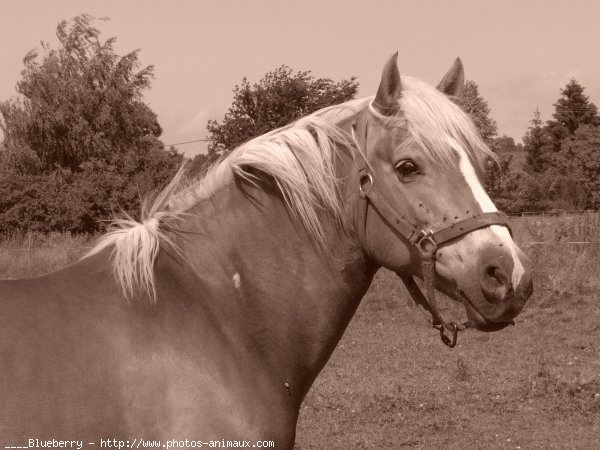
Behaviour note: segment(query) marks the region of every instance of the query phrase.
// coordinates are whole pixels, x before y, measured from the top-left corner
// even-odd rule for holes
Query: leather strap
[[[369,201],[380,214],[390,227],[414,245],[417,239],[416,238],[419,233],[419,229],[397,214],[385,198],[376,188],[372,176],[368,174],[361,179],[360,192],[360,197]]]
[[[495,211],[472,216],[472,217],[462,220],[434,233],[432,237],[438,245],[440,245],[477,229],[484,228],[493,225],[498,225],[507,227],[512,236],[512,231],[507,216],[503,213],[499,211]]]

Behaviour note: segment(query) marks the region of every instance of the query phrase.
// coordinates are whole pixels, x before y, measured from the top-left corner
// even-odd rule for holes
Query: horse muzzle
[[[466,284],[460,289],[461,295],[469,320],[475,328],[484,331],[496,331],[514,323],[513,319],[520,313],[533,291],[532,273],[529,262],[525,255],[521,255],[517,269],[515,269],[515,262],[504,253],[494,252],[485,252],[480,259],[479,266],[479,277]]]

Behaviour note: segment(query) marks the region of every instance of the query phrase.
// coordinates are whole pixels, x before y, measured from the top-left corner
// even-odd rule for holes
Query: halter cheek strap
[[[366,230],[368,209],[370,205],[377,211],[387,224],[391,228],[419,250],[425,289],[425,295],[421,290],[411,275],[400,276],[415,302],[429,312],[432,316],[431,325],[440,331],[441,340],[451,348],[456,345],[457,335],[460,326],[453,322],[445,322],[441,316],[437,307],[435,284],[435,268],[436,254],[438,247],[454,239],[478,229],[485,228],[492,225],[506,226],[511,231],[507,216],[499,211],[479,214],[456,222],[442,229],[434,231],[427,227],[423,228],[411,222],[404,216],[398,214],[384,195],[380,193],[376,186],[376,181],[368,166],[367,159],[367,140],[368,116],[366,110],[359,114],[356,122],[352,127],[352,135],[359,154],[356,164],[359,175],[359,188],[360,204],[358,210],[359,217],[357,221],[359,238],[364,246],[367,241]],[[362,146],[357,139],[357,135],[362,136]]]

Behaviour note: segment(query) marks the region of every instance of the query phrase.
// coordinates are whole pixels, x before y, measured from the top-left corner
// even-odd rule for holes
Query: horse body
[[[306,231],[291,218],[275,189],[233,182],[189,212],[202,221],[183,221],[178,246],[184,250],[185,265],[165,251],[156,262],[157,306],[140,301],[128,303],[113,282],[109,251],[104,251],[63,270],[38,279],[0,282],[0,315],[3,319],[0,357],[3,363],[1,436],[16,439],[70,435],[92,440],[106,435],[121,440],[137,436],[167,440],[177,436],[192,439],[272,439],[284,448],[293,442],[299,405],[311,384],[331,354],[375,273],[356,246],[352,252],[331,229],[330,257],[317,253]]]
[[[420,250],[392,221],[414,223],[423,229],[442,228],[450,221],[459,227],[495,210],[479,184],[472,164],[488,150],[463,150],[468,135],[474,147],[481,145],[464,115],[441,94],[415,83],[401,99],[400,77],[393,58],[385,67],[379,91],[373,102],[361,102],[348,113],[333,120],[335,108],[244,145],[212,170],[203,181],[175,192],[169,186],[140,221],[124,220],[89,254],[70,268],[33,280],[0,281],[0,437],[4,445],[21,445],[26,438],[70,437],[95,442],[99,439],[273,440],[279,448],[292,448],[301,402],[334,349],[379,267],[383,266],[403,275],[424,275]],[[491,331],[504,327],[520,311],[531,292],[531,272],[526,259],[501,225],[479,224],[448,239],[434,249],[436,286],[463,304],[476,328]],[[462,66],[454,66],[441,83],[444,92],[462,81]],[[444,114],[457,115],[455,120],[444,119]]]
[[[117,359],[121,350],[116,339],[116,324],[125,320],[118,305],[110,302],[118,291],[115,287],[111,296],[107,275],[88,271],[91,261],[85,261],[70,268],[45,277],[31,280],[0,281],[0,358],[2,362],[0,390],[0,436],[6,439],[24,439],[39,435],[52,436],[54,432],[74,431],[78,433],[87,429],[81,421],[96,421],[98,428],[114,422],[112,416],[119,416],[118,392],[106,387],[119,386]],[[6,441],[5,445],[23,445]]]

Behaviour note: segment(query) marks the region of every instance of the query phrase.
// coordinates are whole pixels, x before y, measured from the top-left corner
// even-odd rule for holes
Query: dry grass
[[[535,265],[535,292],[526,309],[518,319],[516,327],[488,334],[468,330],[460,336],[458,345],[453,351],[442,345],[436,332],[427,326],[426,319],[412,303],[401,282],[389,272],[381,271],[332,357],[303,404],[299,421],[296,448],[300,449],[499,448],[529,448],[585,449],[598,448],[600,432],[600,305],[596,294],[600,288],[600,246],[565,245],[554,220],[543,227],[536,225],[535,233],[549,244],[524,246]],[[57,235],[47,238],[36,236],[6,240],[0,245],[0,277],[23,277],[56,269],[77,259],[90,244],[90,239]],[[515,239],[520,242],[532,240],[524,224],[515,223]],[[459,318],[463,315],[460,307],[444,302],[446,316]],[[17,250],[28,246],[37,248],[29,252]]]
[[[57,270],[74,262],[82,256],[91,248],[92,238],[87,236],[73,236],[68,233],[54,233],[47,235],[36,233],[30,233],[25,235],[5,236],[0,240],[0,279],[33,277]]]
[[[524,215],[511,217],[511,222],[516,241],[521,242],[535,242],[556,243],[579,242],[591,241],[592,242],[600,242],[600,212],[591,211],[587,211],[580,214],[576,214],[561,212],[555,214],[533,215]]]
[[[397,448],[584,449],[598,448],[600,440],[600,308],[597,295],[600,290],[600,246],[564,244],[575,237],[555,232],[562,224],[552,220],[536,226],[537,240],[546,242],[523,247],[535,266],[535,293],[514,327],[490,335],[470,330],[459,337],[459,345],[453,350],[444,347],[435,331],[429,328],[395,276],[384,270],[379,274],[334,354],[304,402],[298,428],[296,449]],[[526,227],[514,226],[516,241],[528,242],[531,238]],[[446,304],[445,315],[460,316],[460,307]]]
[[[600,312],[594,295],[558,296],[551,285],[541,281],[529,306],[519,319],[516,326],[491,335],[469,330],[460,336],[458,346],[453,350],[443,347],[435,331],[428,327],[415,307],[407,307],[408,297],[403,294],[400,302],[391,301],[391,293],[403,292],[391,274],[385,272],[380,274],[330,361],[310,392],[302,407],[296,449],[391,448],[597,448],[600,425]],[[452,307],[447,313],[459,313]]]

